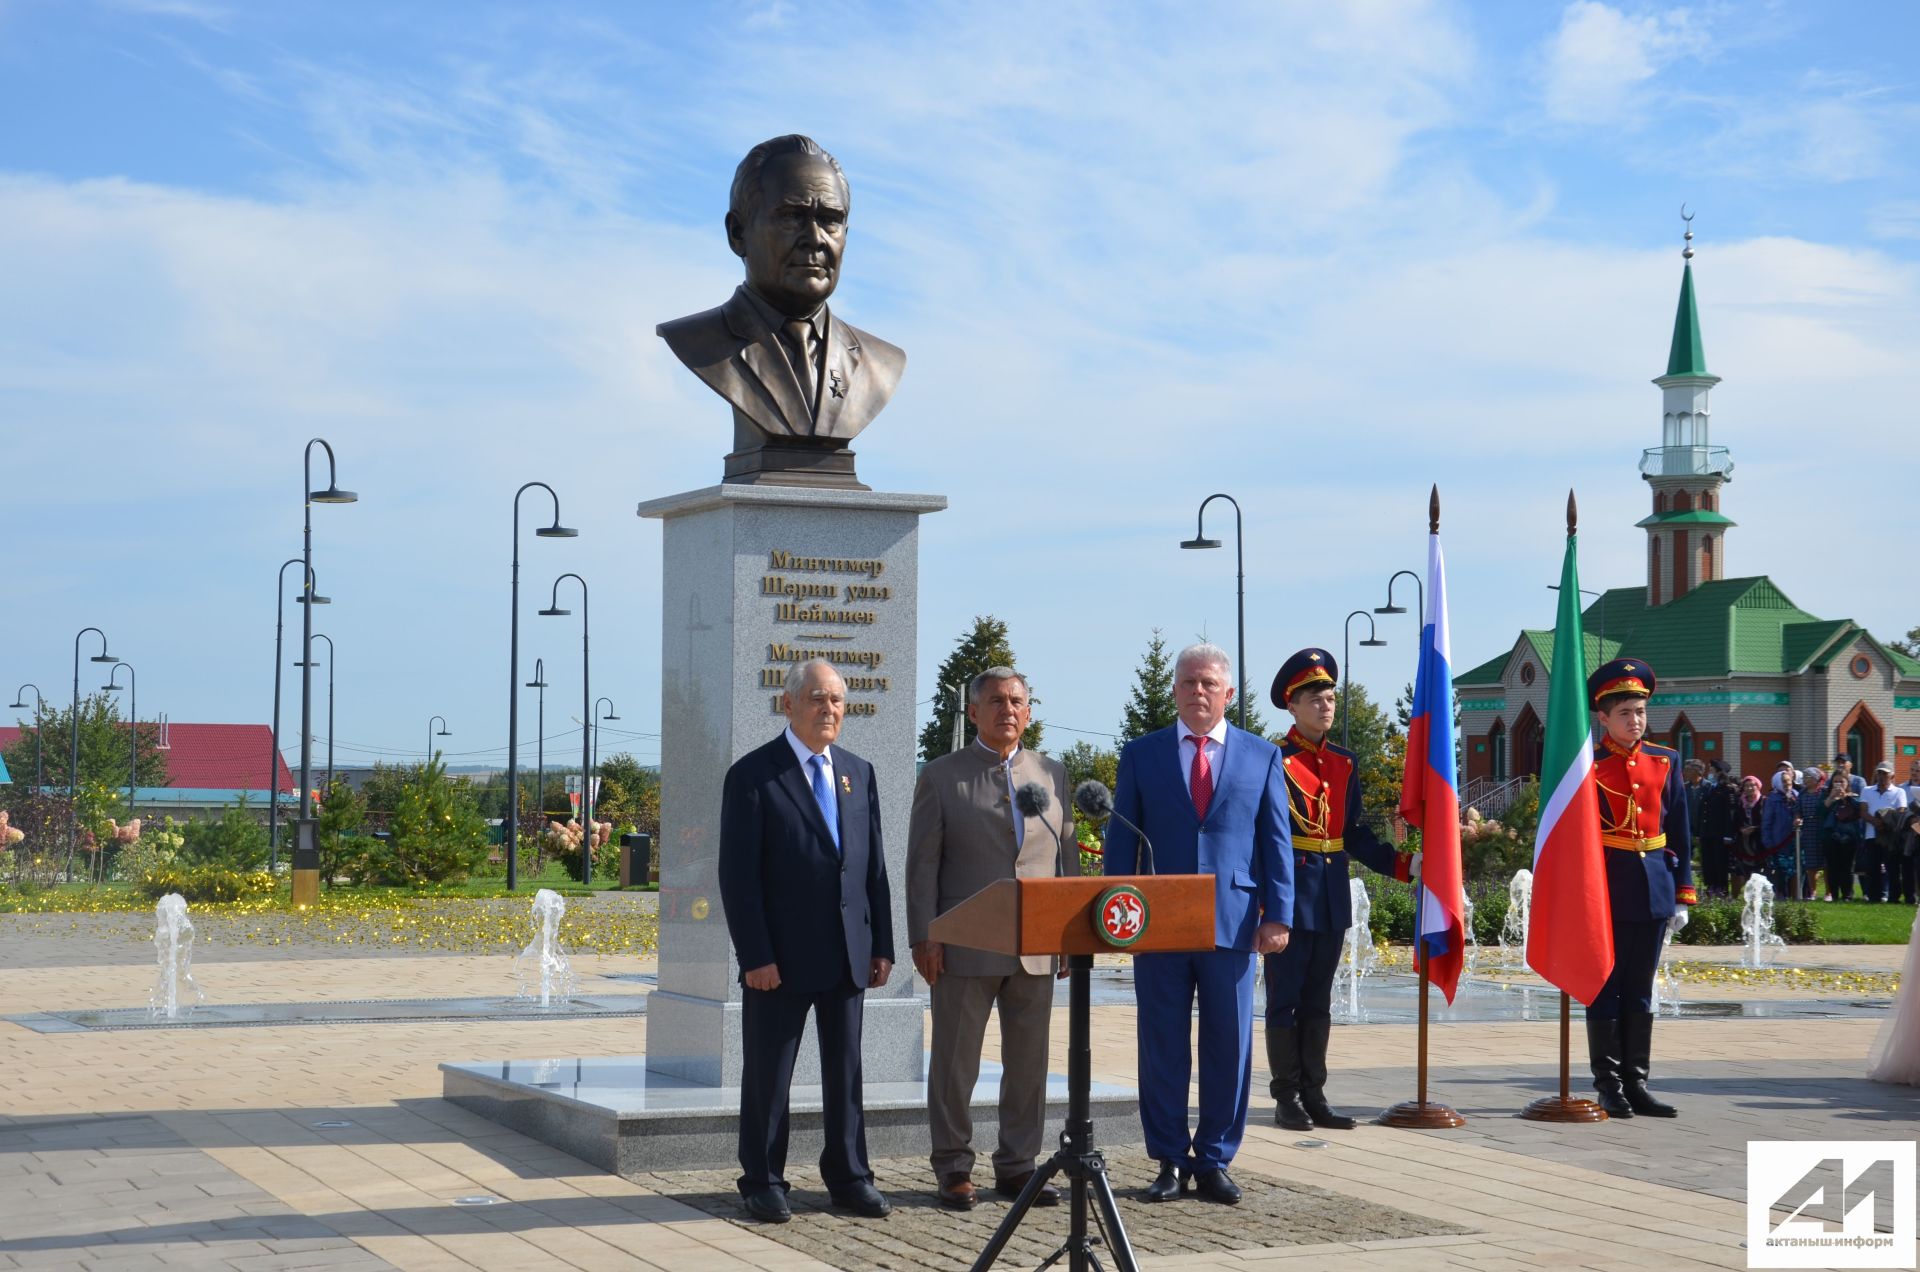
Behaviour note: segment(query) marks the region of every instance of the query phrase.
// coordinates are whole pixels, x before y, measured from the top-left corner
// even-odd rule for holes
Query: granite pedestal
[[[660,1072],[646,1056],[441,1064],[444,1097],[453,1103],[609,1171],[630,1177],[660,1170],[726,1169],[738,1166],[738,1087],[711,1087]],[[927,1155],[930,1146],[924,1082],[884,1082],[869,1078],[864,1089],[866,1136],[872,1157]],[[1109,1145],[1138,1141],[1138,1100],[1131,1089],[1094,1084],[1092,1104],[1097,1142]],[[791,1092],[789,1165],[816,1161],[822,1148],[822,1105],[818,1085],[796,1083]],[[1000,1068],[983,1061],[973,1103],[974,1145],[980,1160],[975,1173],[991,1172],[990,1159],[997,1138]],[[1047,1145],[1058,1136],[1067,1112],[1066,1078],[1053,1074],[1048,1080]]]
[[[729,938],[718,888],[719,819],[724,775],[734,761],[777,736],[786,724],[778,706],[787,669],[811,656],[828,659],[847,681],[848,707],[839,743],[875,766],[898,968],[890,984],[866,995],[863,1069],[869,1084],[922,1080],[923,1008],[912,992],[904,908],[905,848],[916,766],[917,536],[920,516],[946,508],[942,496],[733,483],[645,502],[638,514],[663,522],[661,929],[659,987],[649,1002],[648,1070],[712,1086],[732,1087],[741,1079],[739,970]],[[818,1046],[810,1037],[801,1043],[796,1083],[818,1081]]]

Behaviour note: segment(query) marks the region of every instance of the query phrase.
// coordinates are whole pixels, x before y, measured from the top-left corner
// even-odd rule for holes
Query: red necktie
[[[1198,818],[1204,821],[1209,808],[1213,792],[1213,780],[1204,737],[1189,735],[1188,740],[1195,744],[1195,754],[1190,773],[1190,793]]]

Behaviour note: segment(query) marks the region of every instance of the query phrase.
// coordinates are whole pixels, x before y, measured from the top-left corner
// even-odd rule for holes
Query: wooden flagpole
[[[1429,989],[1430,977],[1427,959],[1420,943],[1419,920],[1421,887],[1415,887],[1415,933],[1414,956],[1418,973],[1417,1074],[1416,1100],[1397,1104],[1383,1113],[1377,1121],[1382,1125],[1406,1129],[1450,1129],[1465,1125],[1465,1119],[1447,1105],[1428,1102]],[[1436,483],[1430,492],[1429,513],[1429,535],[1438,535],[1440,507]],[[1423,631],[1427,616],[1421,615]],[[1446,725],[1450,731],[1452,722],[1447,720]]]

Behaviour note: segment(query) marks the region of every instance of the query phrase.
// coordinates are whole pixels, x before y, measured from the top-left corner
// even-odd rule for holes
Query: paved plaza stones
[[[887,1158],[881,1174],[899,1209],[881,1225],[808,1211],[816,1183],[796,1168],[804,1213],[779,1234],[742,1221],[732,1205],[730,1172],[624,1180],[444,1102],[437,1065],[454,1056],[627,1055],[645,1048],[645,1016],[549,1021],[466,1019],[44,1034],[0,1021],[0,1267],[162,1268],[628,1269],[789,1272],[885,1267],[875,1247],[904,1267],[963,1267],[1005,1203],[992,1200],[968,1217],[934,1212],[918,1160]],[[1913,1134],[1920,1093],[1862,1080],[1873,1017],[1821,1018],[1817,995],[1772,988],[1795,1014],[1661,1022],[1656,1042],[1656,1088],[1681,1106],[1681,1120],[1554,1128],[1519,1121],[1512,1112],[1552,1085],[1556,1032],[1547,1023],[1469,1022],[1435,1026],[1432,1090],[1470,1118],[1461,1131],[1418,1133],[1366,1126],[1309,1148],[1266,1123],[1265,1073],[1255,1069],[1254,1120],[1234,1172],[1251,1199],[1236,1210],[1192,1201],[1126,1212],[1146,1268],[1512,1269],[1744,1267],[1744,1144],[1749,1138],[1870,1139]],[[264,949],[211,945],[201,981],[219,1004],[502,995],[513,981],[509,954],[337,947],[311,941]],[[68,916],[0,916],[0,1014],[139,1007],[152,977],[151,947]],[[1335,1031],[1330,1096],[1359,1113],[1412,1095],[1413,1027],[1389,1022]],[[1133,1082],[1134,1009],[1119,993],[1094,1011],[1094,1079]],[[576,959],[584,994],[647,993],[652,959],[609,955]],[[1059,1211],[1039,1213],[1004,1268],[1032,1267],[1066,1223]],[[1898,948],[1807,950],[1822,963],[1881,972],[1897,964]],[[1140,1185],[1146,1165],[1136,1146],[1107,1145],[1123,1193]],[[1056,1022],[1053,1068],[1064,1069],[1064,1016]],[[944,1239],[947,1261],[908,1261]],[[500,1202],[477,1208],[453,1203],[479,1194]]]

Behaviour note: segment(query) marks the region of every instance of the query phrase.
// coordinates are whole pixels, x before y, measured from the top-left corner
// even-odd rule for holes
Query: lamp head
[[[1385,639],[1367,638],[1357,643],[1363,647],[1381,647],[1389,644]]]
[[[17,710],[26,710],[28,705],[23,702],[15,702],[10,704],[8,709]]]
[[[559,607],[551,607],[538,611],[538,616],[566,616],[572,612],[568,609]]]
[[[1389,604],[1379,607],[1375,607],[1374,613],[1384,615],[1396,615],[1408,613],[1406,607]]]
[[[450,732],[443,726],[435,736],[446,737],[451,736]]]
[[[1222,547],[1222,542],[1216,539],[1196,537],[1182,542],[1180,546],[1184,549],[1212,549]]]
[[[548,688],[548,683],[541,679],[527,682],[524,687],[540,689]]]
[[[609,713],[600,718],[605,721],[616,721],[621,718],[616,714]]]
[[[303,604],[324,605],[332,603],[329,597],[315,594],[311,596],[303,595],[295,599],[297,604]]]
[[[549,527],[540,528],[535,531],[536,537],[553,538],[570,538],[577,537],[579,531],[575,528],[562,526],[557,521]]]
[[[334,485],[330,485],[325,491],[310,493],[309,498],[311,502],[323,504],[346,504],[357,502],[358,497],[357,493],[341,489]]]
[[[101,655],[91,657],[92,662],[100,664],[113,664],[121,661],[117,655],[103,652]]]

